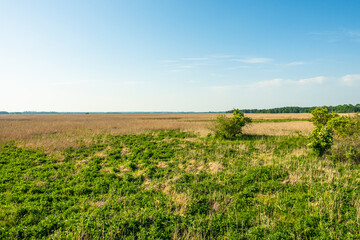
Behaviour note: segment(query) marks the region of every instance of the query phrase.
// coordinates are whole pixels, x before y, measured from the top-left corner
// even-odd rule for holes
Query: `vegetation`
[[[309,135],[310,142],[308,145],[313,151],[315,154],[321,157],[330,149],[333,144],[333,130],[329,126],[323,125],[317,125],[319,126],[315,126],[315,127],[310,136]]]
[[[268,109],[246,109],[240,110],[244,113],[309,113],[315,109],[317,107],[297,107],[290,106],[286,107]],[[330,106],[326,106],[322,107],[325,108],[329,110],[330,112],[347,113],[360,112],[360,104],[353,105],[351,104],[343,104],[345,105]],[[227,112],[231,112],[233,111],[229,111]]]
[[[360,239],[360,193],[359,182],[360,166],[359,115],[352,117],[333,117],[324,126],[333,130],[334,144],[319,158],[308,149],[309,138],[300,134],[285,136],[251,135],[242,133],[241,137],[230,140],[211,136],[205,137],[177,130],[158,130],[135,134],[99,134],[80,142],[76,137],[73,146],[49,153],[40,146],[34,149],[23,146],[23,141],[15,141],[0,145],[0,239],[264,239]],[[241,119],[243,114],[235,115]]]
[[[317,155],[321,157],[329,150],[330,150],[334,142],[334,134],[336,138],[337,145],[331,154],[331,159],[338,161],[348,161],[358,163],[360,162],[360,118],[359,114],[352,116],[340,116],[335,113],[329,113],[328,109],[319,107],[312,111],[313,116],[311,119],[315,127],[313,131],[309,137],[310,141],[308,145],[313,151]]]
[[[233,115],[230,119],[224,115],[219,115],[217,118],[213,127],[215,133],[215,137],[226,139],[234,139],[242,135],[242,129],[246,124],[251,122],[250,118],[244,116],[244,113],[240,112],[240,110],[238,109],[234,109],[233,111]]]

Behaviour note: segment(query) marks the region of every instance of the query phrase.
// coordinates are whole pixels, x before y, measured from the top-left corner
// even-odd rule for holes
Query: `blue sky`
[[[15,1],[0,0],[0,110],[12,111],[221,111],[235,108],[268,108],[286,106],[302,106],[352,104],[360,103],[360,1],[304,0],[293,1],[285,0],[201,1],[191,0],[71,1]]]

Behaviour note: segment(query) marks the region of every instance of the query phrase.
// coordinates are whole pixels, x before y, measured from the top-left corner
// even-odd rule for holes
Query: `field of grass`
[[[221,140],[206,136],[207,126],[217,115],[208,114],[178,114],[174,115],[90,116],[8,116],[0,118],[0,212],[0,239],[99,239],[314,239],[360,239],[360,166],[353,164],[315,157],[306,146],[308,142],[307,136],[312,128],[311,122],[305,121],[310,115],[261,114],[250,116],[257,121],[245,129],[245,134],[238,140]]]

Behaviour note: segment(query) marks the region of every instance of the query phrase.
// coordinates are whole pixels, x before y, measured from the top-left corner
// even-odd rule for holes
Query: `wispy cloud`
[[[226,70],[233,70],[242,69],[246,69],[250,68],[250,66],[242,65],[238,66],[237,66],[226,68]]]
[[[231,58],[235,56],[231,55],[227,55],[223,54],[225,55],[213,55],[210,57],[214,59],[218,59]]]
[[[204,57],[201,57],[197,58],[182,58],[182,60],[189,61],[205,61],[210,59],[205,57]]]
[[[277,79],[262,81],[257,82],[253,85],[256,87],[260,87],[261,88],[266,87],[281,86],[284,82],[284,80],[280,78],[275,78]]]
[[[331,43],[340,41],[347,40],[358,42],[360,42],[360,30],[340,29],[339,30],[327,31],[323,31],[313,32],[309,33],[318,39],[322,39],[326,41]]]
[[[294,82],[301,85],[314,84],[322,84],[326,79],[327,78],[323,76],[320,76],[312,78],[301,79],[297,81]]]
[[[175,73],[179,72],[182,72],[188,69],[191,69],[195,67],[192,65],[176,65],[178,66],[174,66],[176,67],[170,71]]]
[[[207,87],[211,90],[217,92],[223,92],[230,89],[235,87],[236,86],[225,85],[223,86],[213,86]]]
[[[302,86],[314,84],[322,84],[326,79],[326,77],[322,76],[317,76],[319,77],[301,79],[297,80],[293,80],[277,78],[272,80],[260,81],[252,85],[255,87],[263,88],[266,87],[277,87],[287,85],[295,85]]]
[[[190,69],[195,67],[191,65],[182,65],[184,66],[179,66],[176,68],[183,69]]]
[[[350,74],[346,75],[341,78],[341,82],[346,85],[351,86],[355,85],[356,83],[360,83],[360,74]]]
[[[267,63],[273,61],[273,59],[269,58],[248,58],[246,59],[234,59],[234,61],[236,61],[246,63],[252,64],[263,63]]]
[[[284,65],[287,66],[295,66],[307,64],[305,62],[297,61],[294,62],[291,62]]]

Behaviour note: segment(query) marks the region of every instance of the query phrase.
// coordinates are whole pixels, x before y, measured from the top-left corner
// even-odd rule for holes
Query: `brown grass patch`
[[[209,172],[214,174],[215,173],[219,172],[224,170],[224,168],[222,164],[218,162],[211,162],[207,165],[209,165]]]
[[[194,132],[204,136],[210,132],[209,127],[211,121],[216,119],[219,114],[210,113],[208,114],[203,114],[113,114],[81,115],[77,114],[69,115],[4,115],[0,116],[0,143],[4,143],[15,140],[19,146],[23,146],[31,148],[43,148],[46,153],[53,154],[58,153],[71,146],[75,148],[82,145],[88,145],[92,143],[95,135],[108,134],[114,135],[123,134],[137,134],[145,132],[149,130],[171,130],[175,129]],[[302,133],[309,133],[312,129],[312,123],[303,121],[295,122],[270,122],[254,123],[244,128],[244,133],[250,134],[269,135],[284,135],[295,134],[297,130]],[[310,114],[245,114],[254,119],[302,119],[309,118]],[[185,139],[188,141],[195,141],[192,139]],[[225,114],[230,117],[233,114]]]
[[[288,135],[295,135],[298,133],[306,135],[310,133],[311,132],[313,128],[313,124],[311,122],[303,121],[294,121],[292,122],[266,122],[254,123],[247,125],[249,126],[244,127],[244,133],[246,134],[263,135],[271,135],[275,136]]]
[[[166,162],[159,162],[157,166],[160,168],[168,168],[169,167]]]

